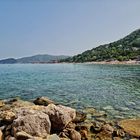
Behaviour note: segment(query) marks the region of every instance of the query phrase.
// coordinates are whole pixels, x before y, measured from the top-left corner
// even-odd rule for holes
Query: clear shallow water
[[[5,99],[12,98],[16,96],[20,96],[23,99],[29,100],[35,98],[39,96],[47,96],[52,99],[58,102],[78,109],[82,109],[86,107],[94,107],[100,110],[106,110],[111,116],[115,116],[134,117],[132,116],[140,117],[140,65],[105,65],[83,64],[43,64],[45,65],[37,64],[14,64],[12,65],[0,65],[0,98]]]

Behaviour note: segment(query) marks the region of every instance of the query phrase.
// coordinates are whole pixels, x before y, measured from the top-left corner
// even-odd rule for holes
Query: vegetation
[[[70,57],[66,59],[61,60],[61,62],[83,62],[100,61],[111,61],[115,60],[122,61],[126,61],[131,59],[132,60],[136,60],[140,59],[140,29],[137,30],[133,32],[129,35],[125,37],[124,38],[112,43],[107,44],[98,46],[98,47],[86,51],[81,54],[75,55],[77,56]]]

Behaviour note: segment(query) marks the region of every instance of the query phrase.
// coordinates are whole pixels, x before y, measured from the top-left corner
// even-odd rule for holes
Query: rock
[[[0,107],[3,107],[5,105],[4,101],[0,100]]]
[[[125,107],[119,107],[118,110],[123,111],[129,111],[129,108]]]
[[[5,111],[2,111],[0,115],[1,120],[5,122],[12,122],[15,118],[16,117],[15,113],[9,110]]]
[[[84,140],[88,140],[88,131],[84,130],[82,130],[80,131],[81,137],[81,139]]]
[[[86,119],[86,114],[82,112],[76,112],[76,118],[72,121],[75,123],[80,123],[85,121]]]
[[[59,140],[61,139],[57,136],[59,135],[54,134],[53,135],[49,135],[47,138],[47,140]]]
[[[123,140],[119,137],[113,137],[113,140]]]
[[[66,126],[66,128],[75,129],[76,125],[75,123],[71,122],[67,124],[69,125]]]
[[[125,119],[127,120],[123,120],[118,123],[119,126],[124,129],[124,131],[131,135],[135,137],[140,137],[140,119]]]
[[[60,131],[64,129],[67,125],[67,124],[71,122],[75,119],[76,115],[76,110],[69,107],[67,107],[60,105],[57,106],[53,104],[49,104],[46,108],[46,109],[45,113],[48,114],[51,121],[52,127],[52,131]]]
[[[102,131],[95,136],[95,140],[112,140],[112,135],[108,133],[104,132],[106,131]]]
[[[48,115],[40,111],[34,110],[30,110],[27,108],[21,108],[23,109],[19,109],[17,113],[18,114],[18,118],[15,120],[14,121],[12,127],[14,134],[15,136],[17,132],[19,132],[23,131],[29,134],[30,135],[40,137],[47,137],[48,134],[50,134],[51,124],[50,120]]]
[[[107,124],[105,124],[104,126],[103,124],[102,131],[104,131],[111,134],[113,133],[114,129],[111,125]]]
[[[103,125],[100,131],[98,131],[100,132],[96,134],[95,138],[101,140],[112,140],[112,139],[114,128],[108,124],[104,124],[106,125]]]
[[[32,136],[23,131],[19,132],[17,132],[16,135],[17,140],[22,140],[31,139],[32,137]]]
[[[80,133],[73,129],[69,129],[68,131],[69,135],[69,138],[72,140],[81,140],[81,136]]]
[[[123,129],[118,129],[114,131],[114,134],[117,136],[121,137],[125,137],[125,131],[124,133]]]
[[[71,140],[68,138],[60,138],[60,140]]]
[[[40,97],[33,101],[35,103],[33,104],[39,105],[48,106],[50,104],[55,104],[55,102],[46,97]]]
[[[19,99],[16,100],[16,99],[12,102],[11,100],[11,107],[14,108],[18,108],[19,109],[21,107],[29,107],[35,105],[32,103],[27,101],[23,101]]]
[[[3,140],[3,134],[1,130],[0,131],[0,140]]]
[[[16,138],[11,136],[10,134],[9,136],[5,137],[5,140],[16,140]]]
[[[104,124],[100,122],[93,122],[91,128],[90,126],[90,131],[93,133],[99,133],[101,130]]]
[[[104,112],[106,111],[98,111],[94,108],[90,107],[91,108],[87,108],[83,111],[88,115],[89,114],[93,116],[94,117],[106,117],[108,115]]]

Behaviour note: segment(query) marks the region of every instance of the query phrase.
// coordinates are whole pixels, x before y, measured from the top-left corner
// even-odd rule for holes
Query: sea
[[[42,96],[46,96],[54,101],[64,105],[72,107],[78,110],[82,110],[86,108],[94,108],[102,111],[106,111],[111,117],[122,118],[140,117],[140,65],[119,65],[97,64],[81,64],[0,64],[0,99],[9,99],[13,98],[18,97],[25,100],[32,100],[38,97]]]

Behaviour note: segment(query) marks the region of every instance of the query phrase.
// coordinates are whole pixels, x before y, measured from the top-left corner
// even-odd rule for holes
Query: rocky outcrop
[[[74,109],[61,105],[57,105],[52,102],[49,102],[46,100],[46,103],[42,102],[41,105],[36,105],[33,103],[25,101],[18,99],[14,99],[2,103],[4,104],[0,108],[0,140],[93,140],[91,139],[100,140],[119,140],[123,139],[125,140],[130,139],[134,139],[138,140],[140,136],[140,119],[134,119],[136,120],[129,119],[123,120],[118,123],[115,121],[107,120],[107,115],[105,111],[98,111],[91,107],[86,109],[82,112],[78,112]],[[45,97],[35,99],[40,102],[40,100],[45,99]]]
[[[140,119],[125,119],[127,120],[123,120],[118,123],[120,127],[124,129],[124,131],[131,135],[136,137],[140,137]]]

